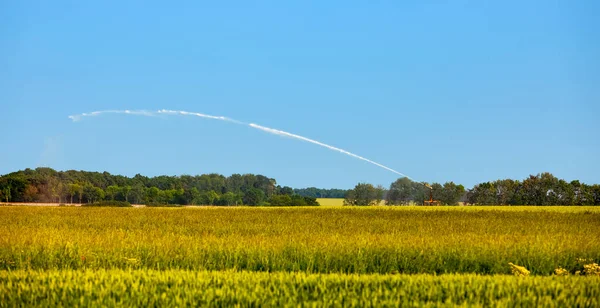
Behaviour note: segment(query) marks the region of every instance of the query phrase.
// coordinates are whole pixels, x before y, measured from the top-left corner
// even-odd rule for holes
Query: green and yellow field
[[[250,304],[270,303],[275,305],[317,301],[341,305],[375,305],[387,303],[422,303],[485,304],[494,298],[507,303],[534,305],[542,303],[599,305],[587,298],[599,298],[599,277],[552,277],[555,269],[561,267],[572,273],[583,270],[581,259],[598,262],[600,254],[600,209],[592,207],[375,207],[361,208],[339,207],[293,208],[81,208],[1,207],[0,215],[0,303],[47,305],[65,298],[76,298],[82,304],[118,305],[122,303],[141,305],[157,303],[177,305],[177,300],[193,303]],[[512,277],[509,262],[525,266],[534,277]]]
[[[258,272],[238,272],[230,271],[218,272],[170,270],[161,271],[151,270],[81,270],[57,270],[34,272],[20,270],[13,272],[0,272],[0,306],[77,306],[121,307],[126,306],[152,307],[157,306],[175,307],[186,306],[264,306],[357,306],[487,306],[546,307],[550,306],[569,307],[594,307],[600,305],[600,277],[530,277],[461,275],[379,275],[315,274],[280,272],[276,273]]]

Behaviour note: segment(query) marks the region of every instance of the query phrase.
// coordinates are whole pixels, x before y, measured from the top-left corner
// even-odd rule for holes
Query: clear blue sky
[[[388,186],[398,176],[371,164],[307,143],[271,135],[244,126],[196,118],[151,118],[120,115],[107,115],[74,123],[66,117],[72,114],[109,109],[179,109],[226,116],[299,134],[354,152],[423,181],[453,181],[470,186],[478,182],[506,177],[520,179],[546,170],[568,180],[579,179],[587,183],[600,183],[600,25],[598,1],[383,1],[193,1],[186,2],[144,1],[18,1],[0,1],[0,174],[45,165],[59,170],[80,169],[128,175],[154,175],[258,173],[273,177],[282,185],[349,188],[361,181]]]

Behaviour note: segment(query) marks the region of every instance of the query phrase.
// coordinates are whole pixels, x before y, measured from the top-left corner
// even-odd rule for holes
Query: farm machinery
[[[433,189],[430,185],[426,184],[425,185],[426,187],[430,189],[430,199],[428,200],[424,200],[424,205],[427,206],[436,206],[441,205],[441,202],[437,200],[433,200]]]

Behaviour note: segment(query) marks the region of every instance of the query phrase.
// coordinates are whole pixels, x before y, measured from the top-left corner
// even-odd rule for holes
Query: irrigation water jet
[[[162,109],[157,111],[137,110],[114,110],[96,111],[88,113],[83,113],[69,116],[69,118],[75,122],[87,117],[99,116],[105,114],[122,114],[131,115],[152,116],[163,115],[186,116],[194,116],[204,118],[224,121],[241,125],[245,125],[258,130],[279,136],[292,138],[314,144],[367,162],[384,169],[417,182],[410,177],[404,174],[386,166],[371,160],[345,150],[305,137],[284,131],[271,128],[252,123],[246,123],[222,116],[216,116],[194,112]]]

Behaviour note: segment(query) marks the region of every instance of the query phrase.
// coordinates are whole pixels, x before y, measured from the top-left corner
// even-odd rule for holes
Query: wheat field
[[[0,295],[3,303],[25,303],[45,305],[46,301],[26,302],[34,297],[26,294],[48,294],[43,297],[58,300],[62,296],[80,298],[83,304],[119,305],[119,302],[94,302],[93,292],[107,292],[128,303],[147,304],[129,295],[141,281],[146,281],[139,294],[161,292],[167,294],[155,302],[174,304],[179,294],[189,303],[220,303],[224,304],[257,303],[290,304],[321,299],[322,303],[367,305],[381,303],[401,303],[409,296],[419,303],[431,302],[486,305],[489,298],[500,297],[512,303],[538,304],[565,296],[564,303],[597,304],[570,296],[597,294],[598,278],[574,275],[584,269],[581,260],[597,263],[600,258],[600,211],[593,207],[379,207],[250,208],[246,207],[148,208],[2,207],[0,212]],[[531,273],[530,277],[512,277],[509,262],[523,266]],[[417,285],[429,283],[431,293],[441,292],[451,297],[434,298],[419,293]],[[248,297],[227,295],[228,288],[248,289]],[[252,287],[253,281],[273,291],[262,297]],[[302,283],[307,279],[324,288],[308,292]],[[340,302],[334,293],[328,292],[330,284],[339,291],[348,302]],[[117,284],[111,279],[123,279],[122,291],[110,291],[110,286]],[[514,298],[506,295],[522,289],[528,292],[526,297]],[[563,269],[571,277],[555,277],[557,267]],[[279,292],[290,292],[289,302],[283,302]],[[166,287],[179,280],[183,285],[177,290]],[[499,290],[483,291],[491,284],[501,286]],[[87,284],[94,291],[88,294],[82,291]],[[464,293],[465,282],[471,295],[457,296]],[[201,285],[208,287],[203,291],[195,290]],[[416,287],[398,288],[398,284]]]

